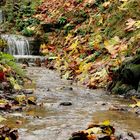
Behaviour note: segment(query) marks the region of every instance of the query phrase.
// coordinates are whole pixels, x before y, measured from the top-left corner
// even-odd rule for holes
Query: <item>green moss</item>
[[[28,36],[29,37],[33,36],[35,32],[32,30],[30,30],[26,28],[25,27],[22,31],[22,33],[24,36]]]

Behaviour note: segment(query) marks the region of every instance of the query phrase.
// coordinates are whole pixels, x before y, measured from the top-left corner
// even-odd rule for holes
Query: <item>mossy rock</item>
[[[132,89],[138,90],[140,78],[140,55],[138,55],[134,57],[128,61],[124,62],[119,69],[114,72],[115,75],[118,75],[117,78],[115,77],[112,84],[111,85],[108,89],[113,93],[121,94],[119,95],[125,94]]]
[[[118,81],[113,88],[111,92],[115,94],[123,95],[128,91],[132,89],[132,86],[125,84],[120,81]]]

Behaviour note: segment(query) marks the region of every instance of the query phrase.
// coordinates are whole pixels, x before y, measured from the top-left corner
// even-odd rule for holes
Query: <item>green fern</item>
[[[11,67],[12,69],[18,76],[23,77],[25,76],[25,73],[17,63],[16,65],[15,59],[12,55],[3,53],[4,52],[0,52],[0,64],[7,65]]]

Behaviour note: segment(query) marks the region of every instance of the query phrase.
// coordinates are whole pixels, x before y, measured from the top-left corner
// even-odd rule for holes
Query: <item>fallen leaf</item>
[[[7,120],[6,119],[0,115],[0,122]]]
[[[16,101],[20,104],[21,104],[26,101],[26,96],[24,95],[17,95],[15,98]]]
[[[126,25],[127,27],[123,30],[127,31],[131,31],[134,30],[134,27],[133,27],[136,22],[136,21],[131,18],[127,20]]]
[[[107,120],[103,122],[102,125],[109,126],[110,125],[110,121],[108,120]]]

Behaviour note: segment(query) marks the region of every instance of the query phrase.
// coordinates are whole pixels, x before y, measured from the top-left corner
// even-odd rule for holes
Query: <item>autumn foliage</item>
[[[128,1],[114,1],[110,0],[106,1],[90,0],[63,0],[59,1],[55,0],[50,2],[51,1],[45,0],[38,8],[39,13],[33,16],[42,21],[42,28],[45,25],[55,24],[58,22],[67,22],[60,28],[53,26],[50,27],[54,29],[50,32],[44,30],[48,36],[48,44],[41,44],[41,52],[52,57],[53,56],[57,57],[53,63],[54,67],[62,73],[62,77],[66,79],[73,79],[78,82],[86,85],[91,88],[104,87],[112,80],[112,71],[120,66],[126,57],[134,55],[139,48],[137,44],[140,36],[139,31],[140,26],[139,15],[134,11],[129,10],[135,5],[135,10],[138,10],[139,2],[136,0],[132,2]]]

